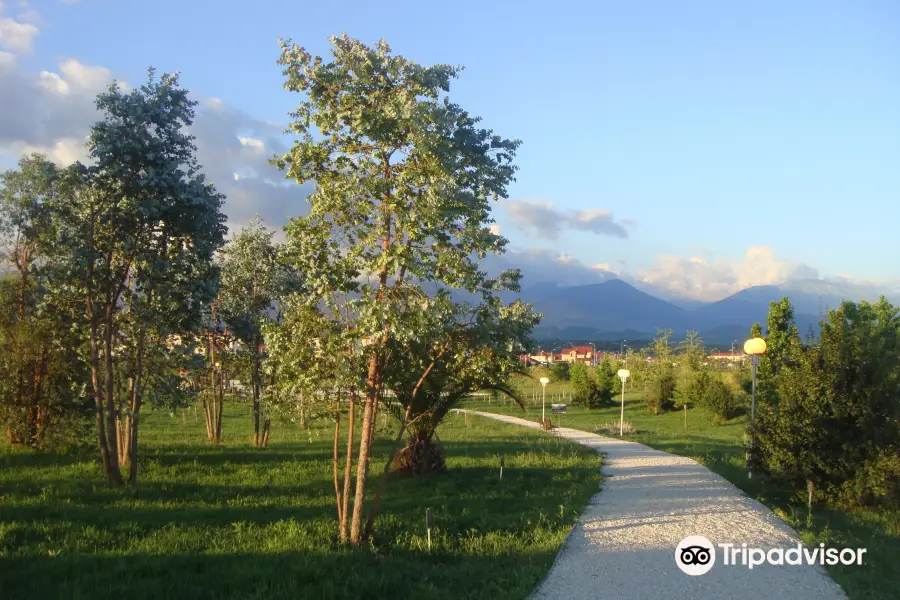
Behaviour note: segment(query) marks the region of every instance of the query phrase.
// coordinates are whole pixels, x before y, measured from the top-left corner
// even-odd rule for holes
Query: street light
[[[744,343],[744,352],[751,356],[752,376],[751,417],[751,425],[754,423],[756,398],[757,392],[757,369],[760,356],[764,354],[766,350],[766,341],[762,338],[758,337],[749,339]],[[752,478],[752,471],[748,466],[748,478]],[[752,449],[754,440],[751,436],[750,444]]]
[[[622,385],[621,403],[620,424],[620,437],[624,436],[623,435],[624,425],[624,400],[625,384],[626,380],[630,377],[630,371],[626,369],[620,369],[617,373],[621,381]]]
[[[546,386],[550,381],[548,377],[541,377],[539,381],[542,385],[542,422],[541,424],[543,428],[546,421],[545,418],[545,406]]]

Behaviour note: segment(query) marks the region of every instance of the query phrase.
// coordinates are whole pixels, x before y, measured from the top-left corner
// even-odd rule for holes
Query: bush
[[[666,371],[661,373],[651,374],[645,382],[644,387],[644,393],[650,413],[656,415],[673,407],[673,400],[676,388],[676,380],[674,374],[670,371]]]
[[[606,422],[600,425],[595,428],[595,433],[602,435],[614,435],[618,436],[620,431],[620,423],[618,422]],[[629,421],[624,421],[622,424],[621,430],[624,435],[635,434],[636,429],[633,423]]]
[[[701,405],[707,410],[712,413],[717,421],[721,422],[727,420],[732,417],[737,406],[737,402],[735,397],[728,385],[718,379],[712,379],[706,383],[702,398]]]
[[[585,364],[578,362],[574,362],[569,369],[570,379],[572,384],[573,400],[575,404],[585,406],[589,408],[598,408],[612,404],[612,391],[608,381],[605,377],[598,381]]]
[[[570,364],[566,362],[554,362],[549,368],[550,378],[555,381],[569,381]]]
[[[781,367],[775,379],[776,389],[773,403],[758,402],[756,420],[750,431],[755,440],[751,461],[777,479],[803,486],[809,481],[822,496],[843,504],[900,506],[900,457],[900,423],[897,419],[898,403],[897,391],[900,387],[900,321],[897,310],[883,299],[874,304],[845,302],[838,310],[832,310],[823,324],[818,346],[803,348],[795,335],[788,357],[791,363]]]
[[[900,506],[900,451],[895,449],[890,451],[883,451],[874,458],[856,470],[854,478],[844,483],[839,494],[839,501],[845,505],[855,506],[862,505],[892,507]]]

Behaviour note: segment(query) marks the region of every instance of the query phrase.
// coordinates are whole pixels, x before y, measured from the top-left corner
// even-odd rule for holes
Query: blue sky
[[[898,280],[900,243],[895,242],[900,206],[900,3],[890,1],[695,2],[390,2],[150,2],[98,0],[71,2],[5,0],[1,19],[37,23],[31,54],[13,49],[19,74],[57,73],[64,59],[100,68],[127,82],[140,81],[147,66],[183,72],[183,84],[204,98],[215,98],[255,122],[284,123],[297,98],[282,90],[276,36],[290,37],[316,54],[328,53],[328,35],[345,32],[370,43],[384,37],[396,52],[426,64],[441,62],[466,65],[450,95],[501,135],[522,139],[517,182],[510,188],[510,202],[497,210],[497,222],[522,261],[537,253],[579,268],[589,282],[591,266],[660,285],[672,292],[707,299],[750,285],[798,277],[847,275],[864,280]],[[597,217],[609,227],[576,227],[578,214]]]

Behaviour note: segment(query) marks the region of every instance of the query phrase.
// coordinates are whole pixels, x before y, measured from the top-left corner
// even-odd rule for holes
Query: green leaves
[[[790,360],[781,362],[777,372],[773,406],[761,406],[753,433],[759,440],[759,450],[755,460],[776,477],[814,482],[817,490],[846,502],[865,503],[874,501],[878,493],[871,478],[857,480],[857,473],[870,473],[875,464],[894,452],[900,443],[898,391],[900,387],[900,322],[897,310],[883,299],[874,304],[845,302],[839,309],[830,311],[822,326],[819,345],[804,349],[792,332],[788,340],[790,344],[781,354]],[[783,320],[784,305],[773,304],[769,319]],[[780,327],[771,331],[782,334],[791,329]]]

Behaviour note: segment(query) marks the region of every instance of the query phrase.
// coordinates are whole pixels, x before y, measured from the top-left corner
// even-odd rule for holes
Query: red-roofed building
[[[574,346],[567,348],[563,348],[561,352],[561,359],[567,362],[583,362],[592,365],[596,357],[594,349],[590,346]]]

